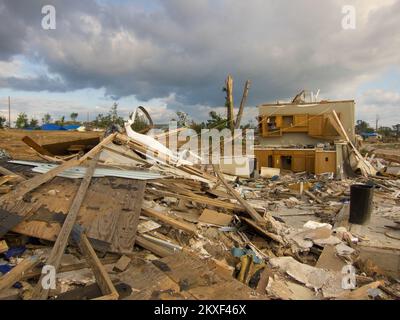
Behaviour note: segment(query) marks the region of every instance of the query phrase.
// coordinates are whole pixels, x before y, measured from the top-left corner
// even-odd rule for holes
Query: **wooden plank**
[[[284,240],[278,235],[272,233],[262,228],[253,221],[249,219],[241,217],[243,218],[239,218],[244,221],[250,226],[258,233],[263,236],[265,236],[283,245],[285,244]]]
[[[185,285],[185,291],[192,295],[197,299],[202,300],[212,300],[216,299],[223,300],[239,300],[266,299],[266,296],[255,294],[253,290],[244,284],[233,278],[230,272],[219,266],[213,260],[204,260],[189,253],[182,252],[162,259],[161,258],[160,263],[153,263],[157,266],[160,266],[162,271],[168,275],[174,282]]]
[[[232,203],[226,202],[216,199],[214,199],[198,195],[195,197],[188,196],[175,193],[158,190],[151,190],[151,192],[152,192],[163,195],[164,196],[168,196],[195,202],[199,203],[213,206],[230,210],[238,211],[242,211],[245,209],[241,205],[237,205]]]
[[[12,200],[20,200],[24,195],[40,186],[56,176],[60,173],[74,166],[78,166],[81,162],[77,160],[70,160],[44,174],[41,174],[34,177],[33,178],[20,183],[15,190],[4,196],[0,197],[0,203]]]
[[[13,176],[17,176],[16,181],[22,181],[27,180],[24,177],[5,168],[1,166],[0,167],[0,173],[3,175],[8,176],[6,175]]]
[[[91,160],[85,176],[81,183],[80,187],[76,195],[72,204],[68,215],[63,225],[52,250],[47,260],[46,264],[53,266],[57,270],[60,264],[62,255],[63,255],[71,232],[75,223],[80,209],[83,201],[92,179],[96,166],[99,157],[98,153],[95,158]],[[46,300],[48,296],[49,290],[42,288],[41,284],[42,276],[35,289],[34,297],[42,300]]]
[[[25,259],[16,266],[11,270],[0,278],[0,291],[9,288],[15,283],[21,280],[25,273],[26,272],[28,271],[40,262],[39,256],[32,256]]]
[[[83,261],[77,263],[66,265],[61,265],[59,268],[58,273],[60,273],[78,270],[91,267],[87,261]],[[41,275],[41,270],[37,268],[27,273],[26,273],[22,276],[21,280],[26,280],[38,277],[42,276]],[[110,257],[106,257],[102,259],[100,259],[100,261],[103,265],[107,265],[116,263],[118,261],[118,257],[116,256],[112,256]]]
[[[80,247],[85,257],[89,263],[94,274],[97,282],[103,295],[108,298],[104,300],[118,300],[119,295],[108,274],[104,267],[97,256],[94,250],[84,232],[83,234],[82,232],[80,242]]]
[[[86,154],[78,160],[73,159],[66,162],[44,174],[35,176],[34,178],[21,182],[16,188],[16,189],[0,197],[0,206],[4,208],[8,205],[12,204],[16,207],[23,202],[22,198],[28,193],[49,181],[55,177],[60,173],[72,167],[77,166],[84,162],[84,161],[97,155],[101,150],[103,146],[109,143],[114,139],[116,134],[112,134],[106,138],[99,144]],[[27,213],[23,211],[14,211],[19,215],[25,217]],[[12,225],[9,229],[10,230],[17,225]]]
[[[16,179],[16,176],[12,175],[14,176],[6,175],[8,176],[4,176],[0,177],[0,186],[8,182],[12,181]]]
[[[173,227],[184,231],[190,234],[197,234],[196,228],[194,225],[181,221],[172,218],[168,216],[167,215],[152,209],[148,208],[142,208],[142,214],[152,218],[154,218]]]
[[[126,203],[119,217],[115,232],[112,239],[111,251],[122,253],[128,253],[132,252],[135,243],[137,228],[139,221],[143,200],[146,183],[145,181],[135,180],[127,180],[130,190],[127,196]]]
[[[239,193],[230,186],[225,179],[216,165],[214,165],[214,170],[217,176],[230,194],[232,194],[238,201],[246,210],[253,219],[258,222],[265,222],[265,221],[262,216],[257,213],[254,208],[249,205],[239,194]]]
[[[9,248],[7,242],[4,240],[0,240],[0,254],[5,252],[8,251]]]
[[[166,257],[171,255],[175,253],[174,252],[158,244],[148,240],[143,237],[139,235],[136,238],[136,244],[145,249],[148,250],[158,256],[162,257]]]
[[[122,272],[126,270],[129,265],[131,261],[131,258],[127,257],[128,256],[123,255],[115,264],[113,268],[113,270],[120,272]]]
[[[215,211],[216,210],[204,209],[198,220],[198,221],[202,223],[215,225],[220,226],[228,226],[231,222],[233,218],[233,216]]]
[[[32,139],[28,136],[26,136],[22,138],[22,141],[38,153],[45,156],[54,157],[54,155],[50,152],[37,143]]]
[[[0,198],[0,203],[10,200],[18,200],[24,196],[24,195],[50,180],[59,174],[68,169],[75,166],[78,166],[86,160],[96,155],[101,149],[105,145],[111,142],[114,138],[116,134],[113,134],[104,139],[104,140],[82,157],[78,160],[72,159],[53,169],[44,174],[35,176],[34,178],[25,181],[19,184],[17,188],[12,192]]]

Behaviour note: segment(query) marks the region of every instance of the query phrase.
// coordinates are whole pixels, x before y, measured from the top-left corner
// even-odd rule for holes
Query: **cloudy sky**
[[[147,106],[156,122],[167,123],[177,110],[185,111],[196,120],[203,120],[211,109],[224,112],[224,80],[229,72],[234,76],[235,105],[239,104],[242,88],[246,78],[252,81],[246,114],[247,120],[256,117],[256,104],[288,99],[304,88],[313,91],[321,90],[320,96],[325,99],[355,99],[357,104],[357,118],[374,123],[377,114],[382,125],[391,125],[400,122],[400,0],[162,0],[134,0],[130,1],[86,0],[55,1],[49,0],[0,0],[0,115],[7,115],[7,97],[11,95],[13,119],[21,111],[39,119],[48,111],[56,118],[77,111],[82,120],[108,110],[114,100],[118,100],[120,110],[125,117],[137,105]],[[42,6],[52,4],[56,10],[56,30],[42,29]],[[348,30],[342,28],[343,5],[352,5],[356,10],[356,28]]]

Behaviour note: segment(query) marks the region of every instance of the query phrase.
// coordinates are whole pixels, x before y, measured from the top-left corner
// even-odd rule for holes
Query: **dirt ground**
[[[400,142],[398,143],[384,143],[368,144],[369,147],[375,149],[375,151],[376,151],[383,154],[400,156]]]
[[[85,132],[63,131],[45,131],[37,130],[33,131],[23,130],[13,130],[0,130],[0,148],[6,151],[13,159],[28,160],[41,160],[32,149],[22,142],[22,138],[25,136],[29,136],[35,141],[40,144],[45,144],[70,141],[87,138],[97,137],[101,136],[102,132]]]

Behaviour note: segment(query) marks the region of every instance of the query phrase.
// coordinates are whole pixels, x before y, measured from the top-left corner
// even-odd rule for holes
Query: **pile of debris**
[[[399,276],[380,269],[371,259],[360,256],[360,243],[370,241],[347,223],[350,184],[358,182],[369,183],[377,187],[375,202],[383,219],[400,214],[400,181],[386,177],[360,177],[355,180],[334,180],[332,175],[289,174],[281,177],[248,179],[227,176],[216,166],[201,166],[192,164],[187,153],[176,154],[152,137],[133,131],[128,121],[125,133],[112,133],[87,152],[58,156],[29,140],[29,145],[45,159],[52,162],[42,163],[13,160],[1,166],[0,231],[0,299],[288,299],[398,299],[400,295]],[[389,230],[397,233],[400,226],[397,218]],[[366,172],[372,164],[364,165]]]

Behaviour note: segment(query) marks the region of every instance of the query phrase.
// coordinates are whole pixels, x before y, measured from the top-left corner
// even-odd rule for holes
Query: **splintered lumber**
[[[265,221],[261,215],[257,213],[255,209],[248,204],[240,195],[240,194],[229,185],[216,165],[214,165],[214,170],[217,176],[222,183],[230,194],[235,197],[238,201],[246,210],[253,219],[258,222],[265,222]]]
[[[18,182],[26,180],[25,178],[20,175],[9,170],[1,166],[0,167],[0,173],[5,176],[16,176],[16,181],[18,181]]]
[[[218,167],[218,166],[214,165],[214,170],[219,179],[225,187],[230,194],[235,197],[238,201],[246,210],[251,217],[260,225],[266,225],[269,229],[275,233],[279,233],[281,227],[280,223],[273,218],[270,214],[265,214],[263,217],[241,197],[239,193],[230,186],[223,176]]]
[[[136,243],[135,244],[147,250],[148,250],[158,256],[162,257],[166,257],[174,254],[175,252],[170,249],[168,249],[156,243],[144,238],[143,236],[138,235],[136,239]]]
[[[248,94],[250,85],[250,80],[247,80],[245,84],[241,102],[240,105],[235,124],[235,129],[239,129],[245,104],[247,99]]]
[[[306,190],[305,189],[304,194],[305,194],[313,200],[320,204],[324,203],[323,202],[323,201],[316,197],[315,195],[310,192]]]
[[[11,270],[0,278],[0,291],[10,288],[13,284],[21,280],[25,273],[35,266],[40,262],[39,256],[32,256],[25,259],[16,266]]]
[[[214,199],[206,197],[200,195],[192,196],[183,195],[159,190],[149,190],[152,192],[160,194],[160,195],[172,197],[176,198],[195,202],[199,203],[213,206],[230,210],[239,211],[243,211],[244,209],[241,205],[237,205],[232,203],[226,202],[216,199]]]
[[[17,200],[21,198],[26,194],[31,191],[55,177],[59,174],[68,169],[75,166],[78,166],[86,160],[96,155],[101,149],[103,145],[107,144],[113,140],[116,134],[112,134],[106,138],[100,143],[86,154],[78,160],[72,159],[53,169],[42,175],[38,175],[33,178],[20,183],[15,190],[4,196],[0,197],[0,204],[4,201],[11,200]]]
[[[12,176],[8,175],[6,176],[4,176],[0,177],[0,186],[8,182],[12,181],[16,179],[16,176]]]
[[[121,272],[125,271],[129,265],[132,259],[124,255],[115,263],[113,270],[115,270]]]
[[[173,227],[184,231],[190,234],[196,234],[196,228],[194,225],[181,221],[172,218],[168,216],[167,215],[152,209],[148,208],[142,208],[142,214],[149,217],[154,218],[169,225]]]
[[[18,200],[24,196],[24,195],[40,186],[56,176],[60,173],[72,167],[79,165],[81,161],[75,160],[71,160],[59,166],[42,175],[38,175],[28,180],[22,182],[17,186],[15,190],[4,196],[0,198],[0,203],[10,200]]]
[[[59,234],[52,250],[47,260],[46,264],[53,266],[57,270],[60,264],[62,256],[64,253],[70,235],[77,218],[80,209],[83,201],[85,197],[93,176],[99,156],[98,153],[95,158],[91,160],[84,179],[83,179],[72,204],[68,214]],[[48,296],[49,290],[42,288],[41,283],[42,276],[35,289],[34,297],[37,299],[46,300]]]
[[[215,211],[216,210],[204,209],[201,215],[200,216],[198,221],[202,223],[220,226],[228,226],[231,222],[233,218],[233,216]]]
[[[21,182],[15,189],[0,197],[0,209],[4,208],[16,213],[14,214],[20,218],[16,219],[12,219],[12,221],[7,221],[7,225],[0,227],[0,235],[4,234],[8,231],[12,229],[27,217],[27,212],[19,210],[14,210],[17,208],[24,205],[23,197],[28,193],[40,186],[46,183],[64,171],[72,167],[78,166],[86,160],[95,156],[100,152],[103,146],[113,141],[115,134],[112,134],[106,138],[100,143],[86,154],[78,160],[70,160],[51,170],[44,174],[38,175],[28,180]],[[9,206],[11,203],[14,209],[12,211]]]
[[[8,251],[9,248],[6,241],[4,240],[0,240],[0,254],[5,252]]]
[[[87,261],[83,261],[77,263],[66,265],[61,265],[59,268],[58,272],[60,273],[78,270],[91,267]],[[33,270],[24,274],[21,280],[26,280],[38,277],[42,276],[41,275],[41,270],[35,269]],[[107,265],[116,263],[117,262],[119,258],[116,256],[112,256],[110,257],[106,257],[100,260],[103,265]]]
[[[103,300],[118,300],[119,295],[108,274],[95,252],[88,239],[84,232],[80,236],[80,241],[79,245],[93,272],[95,276],[97,282],[103,295],[104,296],[96,299]]]
[[[273,233],[269,232],[263,228],[258,225],[250,219],[245,218],[241,217],[240,219],[244,221],[251,227],[259,234],[267,237],[283,245],[285,245],[285,241],[282,238],[282,237]]]
[[[343,139],[343,136],[353,150],[359,163],[360,166],[361,164],[360,171],[361,169],[363,175],[367,177],[369,175],[376,175],[376,170],[361,154],[350,139],[339,118],[335,110],[333,110],[331,115],[327,116],[331,121],[331,123],[338,132]],[[333,114],[333,118],[332,120],[332,116]]]

